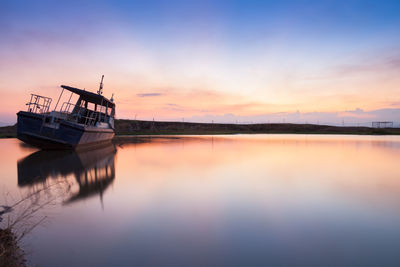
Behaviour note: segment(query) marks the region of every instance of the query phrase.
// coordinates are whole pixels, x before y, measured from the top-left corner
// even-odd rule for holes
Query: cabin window
[[[92,111],[96,110],[95,109],[95,104],[88,102],[87,109],[88,109]]]

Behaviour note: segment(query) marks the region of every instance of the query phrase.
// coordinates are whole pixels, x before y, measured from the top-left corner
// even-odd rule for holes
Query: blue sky
[[[65,83],[95,90],[101,74],[105,74],[109,93],[115,93],[120,117],[131,117],[136,113],[145,120],[154,117],[162,119],[221,117],[228,113],[238,117],[254,118],[275,113],[317,112],[335,114],[359,108],[368,111],[400,108],[399,86],[400,60],[400,1],[62,1],[3,1],[0,13],[0,97],[19,99],[4,106],[0,111],[0,121],[13,121],[17,110],[23,108],[24,99],[33,90],[55,97],[58,84]],[[145,93],[155,97],[140,98]]]

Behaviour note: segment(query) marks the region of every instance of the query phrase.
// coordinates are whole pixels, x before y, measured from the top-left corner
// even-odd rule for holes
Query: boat
[[[64,85],[61,85],[62,90],[55,106],[54,110],[50,111],[52,100],[51,98],[35,94],[31,94],[30,100],[27,104],[27,111],[19,111],[17,114],[18,118],[17,125],[17,138],[30,145],[35,146],[41,149],[76,149],[89,148],[105,142],[110,142],[115,134],[114,120],[115,116],[115,104],[113,98],[108,99],[102,95],[103,83],[104,76],[103,74],[97,94],[92,92]],[[70,92],[68,101],[60,104],[64,92]],[[76,103],[70,102],[74,95],[79,97]],[[58,105],[61,107],[57,110]]]

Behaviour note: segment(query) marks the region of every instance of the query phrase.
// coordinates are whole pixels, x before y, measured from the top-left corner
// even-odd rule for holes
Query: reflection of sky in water
[[[117,152],[106,149],[93,155],[67,154],[75,160],[72,169],[64,175],[74,184],[72,193],[80,192],[76,177],[81,177],[84,172],[115,163],[115,177],[100,190],[98,186],[89,194],[70,204],[53,207],[51,219],[44,227],[38,228],[24,240],[32,262],[42,266],[101,265],[108,266],[112,264],[146,266],[151,265],[190,266],[197,265],[258,266],[328,265],[397,266],[400,261],[398,250],[400,243],[400,170],[398,166],[400,138],[393,137],[283,135],[200,137],[178,139],[142,138],[140,143],[116,144]],[[3,178],[2,185],[15,194],[31,190],[43,182],[18,186],[17,170],[27,158],[38,162],[44,174],[48,167],[56,177],[44,180],[60,179],[57,169],[68,167],[62,164],[49,164],[48,153],[30,154],[35,151],[21,147],[16,140],[1,140],[1,146],[10,153],[1,156]],[[51,160],[60,160],[51,156]]]

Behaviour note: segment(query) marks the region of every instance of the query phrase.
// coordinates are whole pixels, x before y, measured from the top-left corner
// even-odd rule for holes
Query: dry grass
[[[21,240],[27,235],[32,232],[33,229],[47,221],[49,217],[45,212],[46,209],[57,204],[70,190],[71,186],[66,180],[60,180],[56,182],[42,187],[32,192],[29,192],[16,198],[8,192],[4,194],[4,197],[6,204],[1,206],[0,213],[0,266],[26,266],[25,253],[19,246]]]

